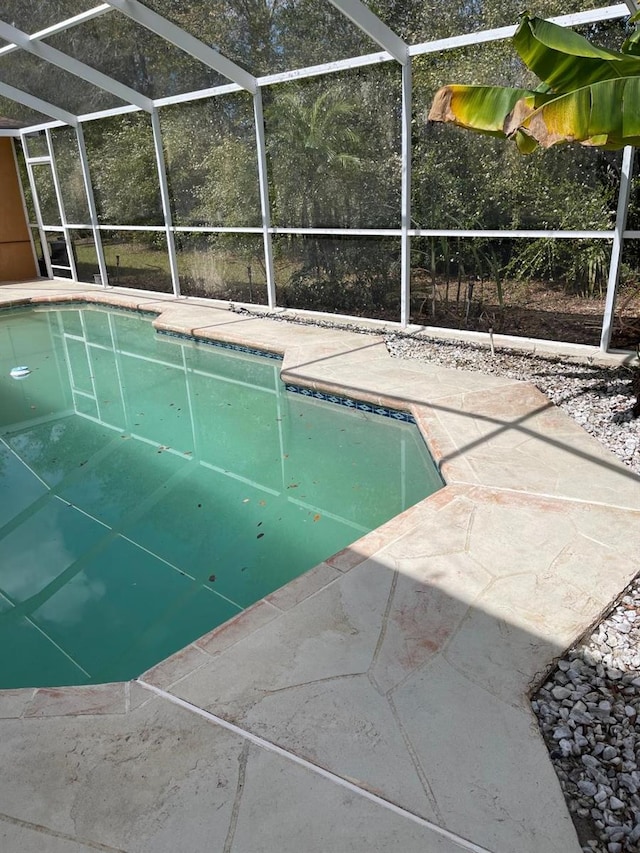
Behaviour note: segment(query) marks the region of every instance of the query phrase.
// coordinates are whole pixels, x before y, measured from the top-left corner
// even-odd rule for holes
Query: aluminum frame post
[[[36,187],[34,175],[29,153],[28,144],[26,141],[27,132],[21,131],[20,135],[32,196],[42,251],[48,278],[53,280],[53,275],[48,243],[46,239],[46,234],[43,223],[38,193]]]
[[[272,241],[271,232],[270,205],[266,156],[266,147],[262,95],[259,88],[253,96],[255,129],[256,133],[257,159],[261,210],[267,284],[268,307],[273,310],[277,305]]]
[[[400,282],[401,298],[400,320],[403,327],[408,326],[410,311],[410,288],[411,268],[410,259],[411,239],[409,233],[411,221],[411,175],[412,141],[411,137],[412,99],[412,71],[411,62],[407,62],[402,68],[402,129],[401,152],[401,278]]]
[[[176,297],[181,296],[174,236],[169,191],[163,147],[161,130],[158,111],[154,108],[151,114],[154,148],[160,188],[161,200],[165,225],[165,230],[173,291]]]
[[[619,275],[622,256],[624,237],[635,154],[633,146],[626,146],[623,152],[618,202],[609,271],[600,345],[600,349],[604,352],[609,350],[612,334]]]
[[[53,146],[51,136],[51,130],[47,127],[45,134],[49,156],[55,193],[58,205],[60,216],[71,274],[74,281],[78,281],[78,278],[70,232],[68,227],[66,213],[54,155]]]
[[[103,250],[96,205],[91,181],[89,164],[86,149],[82,124],[78,123],[76,130],[76,137],[80,159],[82,173],[93,235],[101,281],[104,287],[108,287],[108,272]]]

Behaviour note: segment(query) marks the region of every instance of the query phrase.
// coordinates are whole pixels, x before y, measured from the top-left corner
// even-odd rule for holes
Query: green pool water
[[[12,311],[0,315],[0,688],[98,683],[132,678],[441,487],[442,482],[415,425],[291,392],[279,381],[280,361],[157,334],[148,320],[133,313],[64,307],[59,309]],[[9,374],[17,365],[31,368],[28,377],[18,380]]]

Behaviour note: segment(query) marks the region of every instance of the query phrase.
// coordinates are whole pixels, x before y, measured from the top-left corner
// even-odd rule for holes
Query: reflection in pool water
[[[0,659],[0,687],[94,683],[131,678],[313,566],[443,485],[415,426],[286,391],[279,378],[280,361],[155,334],[150,322],[136,314],[98,309],[66,309],[7,312],[0,320],[0,643],[12,652]],[[32,373],[19,384],[10,378],[11,365],[28,364]]]

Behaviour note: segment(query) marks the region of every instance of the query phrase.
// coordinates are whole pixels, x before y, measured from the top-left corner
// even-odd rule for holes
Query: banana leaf
[[[519,131],[533,138],[537,143],[546,148],[565,142],[578,142],[584,145],[614,150],[630,145],[640,145],[640,76],[621,79],[603,81],[554,98],[536,109],[526,111],[517,121],[517,105],[514,109],[515,122],[506,128],[508,135]]]
[[[434,97],[428,117],[429,121],[452,123],[460,127],[496,137],[506,138],[505,126],[509,124],[512,113],[517,104],[526,103],[530,112],[556,96],[529,90],[495,86],[448,85],[440,89]],[[515,132],[515,127],[509,132]]]
[[[558,93],[567,93],[601,81],[636,76],[640,76],[640,57],[630,53],[621,53],[596,46],[575,32],[539,18],[523,15],[513,39],[514,47],[528,68],[553,90]]]

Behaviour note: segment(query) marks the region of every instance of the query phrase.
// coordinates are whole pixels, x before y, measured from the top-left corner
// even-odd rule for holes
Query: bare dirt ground
[[[412,292],[412,321],[418,324],[489,332],[490,328],[496,333],[594,345],[599,345],[605,301],[604,295],[585,296],[569,292],[560,283],[507,281],[503,283],[503,305],[499,301],[495,282],[472,280],[457,282],[437,281],[435,293],[429,281],[414,281]],[[617,300],[611,348],[634,350],[640,342],[640,287],[635,285],[622,288]]]

